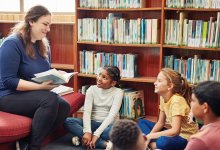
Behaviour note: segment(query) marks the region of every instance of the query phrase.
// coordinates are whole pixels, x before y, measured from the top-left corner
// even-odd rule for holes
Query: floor
[[[72,136],[70,134],[66,134],[66,135],[50,143],[41,149],[44,150],[85,150],[87,149],[80,146],[73,146],[71,142],[71,140]],[[100,149],[93,149],[96,150],[102,150]]]

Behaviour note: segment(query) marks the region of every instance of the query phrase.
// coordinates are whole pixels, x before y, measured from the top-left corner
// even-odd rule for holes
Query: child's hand
[[[91,149],[95,149],[96,142],[98,139],[98,137],[94,135],[92,136],[92,140],[91,140],[89,148]]]
[[[151,140],[147,135],[144,136],[146,136],[145,140],[146,138],[146,142],[145,142],[147,146],[148,147],[150,143],[150,139]],[[149,134],[148,133],[148,135],[149,135]]]
[[[83,135],[82,140],[82,144],[86,146],[87,147],[89,147],[89,145],[92,139],[92,134],[88,132],[87,132]]]

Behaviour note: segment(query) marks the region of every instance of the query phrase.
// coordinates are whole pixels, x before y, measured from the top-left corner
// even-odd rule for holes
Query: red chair
[[[16,141],[24,137],[25,137],[30,133],[31,129],[32,119],[27,117],[22,116],[8,113],[0,111],[0,150],[12,150],[16,147],[15,146]],[[70,115],[71,115],[77,111],[84,103],[85,96],[84,95],[80,93],[74,92],[75,93],[68,94],[63,96],[68,103],[69,103],[71,107],[70,111]],[[60,128],[50,135],[44,140],[43,144],[46,144],[65,133],[63,128],[62,127]]]

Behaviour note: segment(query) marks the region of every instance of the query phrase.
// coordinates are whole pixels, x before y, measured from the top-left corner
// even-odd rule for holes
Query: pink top
[[[201,128],[199,132],[194,135],[191,136],[186,148],[184,149],[187,150],[220,150],[220,119],[219,121],[205,125]]]

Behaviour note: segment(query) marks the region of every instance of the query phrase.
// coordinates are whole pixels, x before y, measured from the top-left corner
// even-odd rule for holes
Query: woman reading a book
[[[10,35],[5,39],[0,48],[0,110],[11,113],[25,116],[33,118],[30,138],[27,149],[39,150],[43,139],[52,130],[63,123],[69,113],[70,108],[69,104],[56,94],[49,91],[57,86],[52,83],[52,81],[48,81],[41,83],[36,83],[30,80],[34,77],[34,74],[45,71],[50,69],[50,51],[49,44],[46,38],[46,34],[50,31],[51,19],[51,13],[44,7],[39,5],[31,8],[25,15],[24,21],[14,26]]]
[[[156,124],[147,120],[142,119],[137,123],[145,135],[146,134],[149,146],[153,149],[160,149],[179,150],[183,150],[187,144],[187,141],[191,135],[197,132],[198,128],[196,122],[192,122],[190,117],[190,109],[191,89],[186,79],[179,73],[173,70],[168,68],[163,68],[160,72],[157,77],[155,84],[154,82],[155,87],[155,91],[160,97],[160,112],[158,121]]]
[[[99,148],[106,149],[110,149],[112,145],[111,142],[108,142],[109,138],[109,132],[111,128],[114,121],[119,118],[119,110],[122,104],[123,92],[120,88],[117,88],[117,85],[120,79],[120,70],[116,67],[104,67],[100,72],[97,77],[97,84],[89,87],[86,93],[86,97],[85,99],[83,119],[77,118],[67,118],[64,124],[66,128],[69,132],[73,134],[72,142],[75,146],[81,144],[85,146],[89,149]]]

